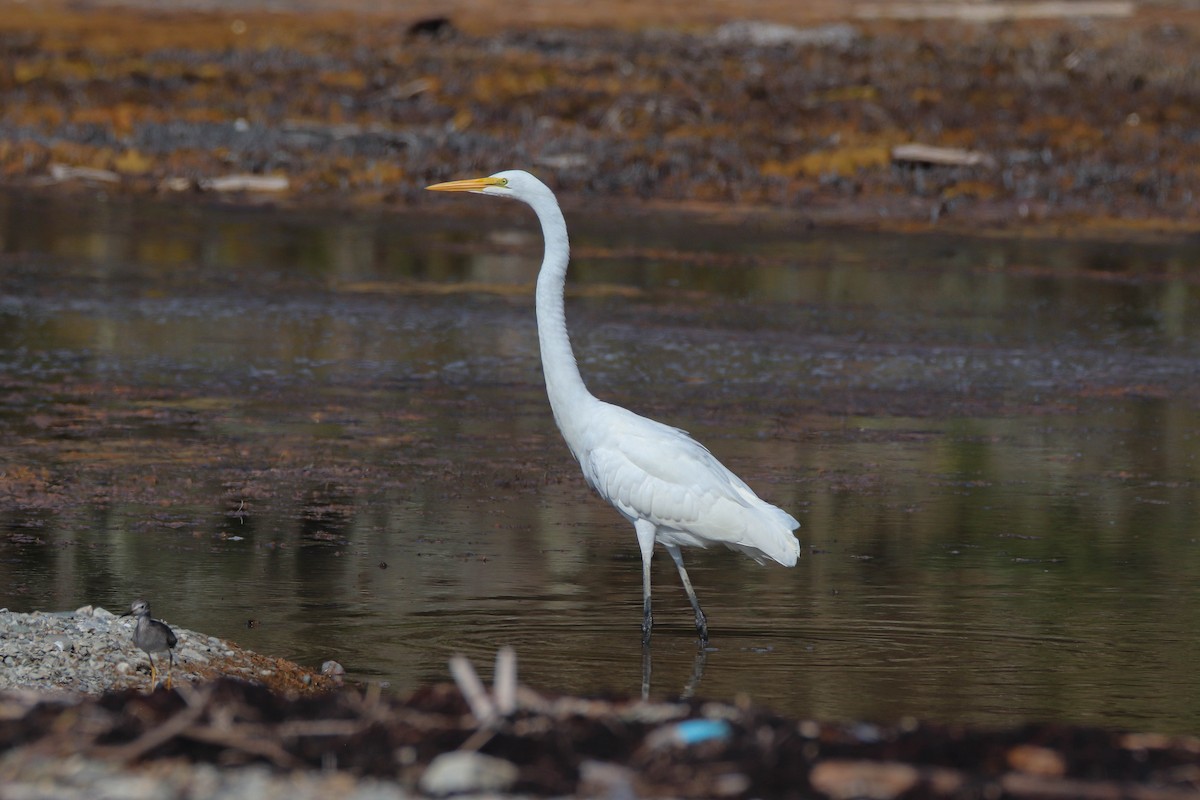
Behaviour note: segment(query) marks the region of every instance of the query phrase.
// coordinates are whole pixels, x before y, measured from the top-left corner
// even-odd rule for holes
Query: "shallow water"
[[[761,566],[728,551],[684,554],[712,629],[711,649],[698,657],[688,607],[668,559],[657,557],[651,694],[751,698],[793,715],[889,721],[905,716],[995,724],[1050,719],[1177,732],[1200,731],[1200,535],[1196,527],[1200,401],[1200,242],[1114,243],[892,235],[661,215],[599,219],[568,210],[576,248],[567,315],[584,375],[595,394],[688,429],[762,494],[800,518],[804,555],[795,570]],[[428,211],[373,216],[75,201],[0,195],[0,604],[19,611],[150,599],[157,617],[309,664],[336,657],[353,675],[403,689],[445,677],[447,656],[461,651],[485,663],[501,644],[516,645],[525,682],[560,691],[637,693],[641,688],[640,571],[633,531],[584,485],[554,427],[542,390],[530,291],[541,246],[530,214],[478,198],[431,199]]]

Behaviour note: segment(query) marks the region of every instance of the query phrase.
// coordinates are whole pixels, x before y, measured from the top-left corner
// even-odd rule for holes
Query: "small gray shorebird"
[[[134,616],[136,620],[133,637],[135,644],[148,655],[151,667],[151,692],[158,686],[158,673],[152,654],[166,651],[169,661],[166,688],[171,689],[171,674],[173,666],[173,649],[177,643],[177,638],[169,626],[162,622],[151,618],[150,604],[141,598],[132,603],[129,611],[124,613],[120,617]]]

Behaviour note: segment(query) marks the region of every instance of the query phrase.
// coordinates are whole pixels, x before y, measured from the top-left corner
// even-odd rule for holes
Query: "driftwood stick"
[[[488,725],[497,719],[498,715],[496,709],[483,684],[469,660],[462,655],[455,655],[450,660],[449,664],[451,675],[471,710],[472,714],[481,725]]]
[[[496,711],[502,716],[507,717],[516,711],[517,705],[517,663],[515,650],[510,646],[504,646],[498,651],[493,679],[493,693]]]

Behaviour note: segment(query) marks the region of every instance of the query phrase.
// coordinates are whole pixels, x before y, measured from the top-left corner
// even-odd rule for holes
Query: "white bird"
[[[577,366],[567,332],[564,308],[564,285],[570,256],[566,223],[552,190],[532,175],[515,169],[480,178],[439,183],[426,188],[437,191],[462,191],[516,199],[527,203],[539,218],[545,241],[544,259],[536,283],[536,313],[542,363],[547,392],[555,421],[589,485],[634,525],[641,552],[643,572],[643,644],[649,644],[653,624],[650,569],[655,541],[663,545],[673,560],[695,613],[695,624],[702,643],[708,640],[707,622],[683,563],[680,547],[720,544],[748,555],[762,565],[771,560],[792,568],[800,554],[800,544],[793,532],[800,523],[783,510],[760,499],[752,489],[685,432],[595,398],[585,386]]]

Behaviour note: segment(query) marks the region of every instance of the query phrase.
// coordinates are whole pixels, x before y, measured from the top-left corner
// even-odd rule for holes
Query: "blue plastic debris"
[[[654,748],[669,745],[677,745],[690,746],[713,740],[725,741],[732,736],[732,728],[726,720],[692,719],[662,728],[649,735],[647,743]]]
[[[680,742],[688,746],[713,739],[725,740],[731,736],[731,727],[726,720],[714,720],[696,719],[682,722],[676,726],[676,732]]]

